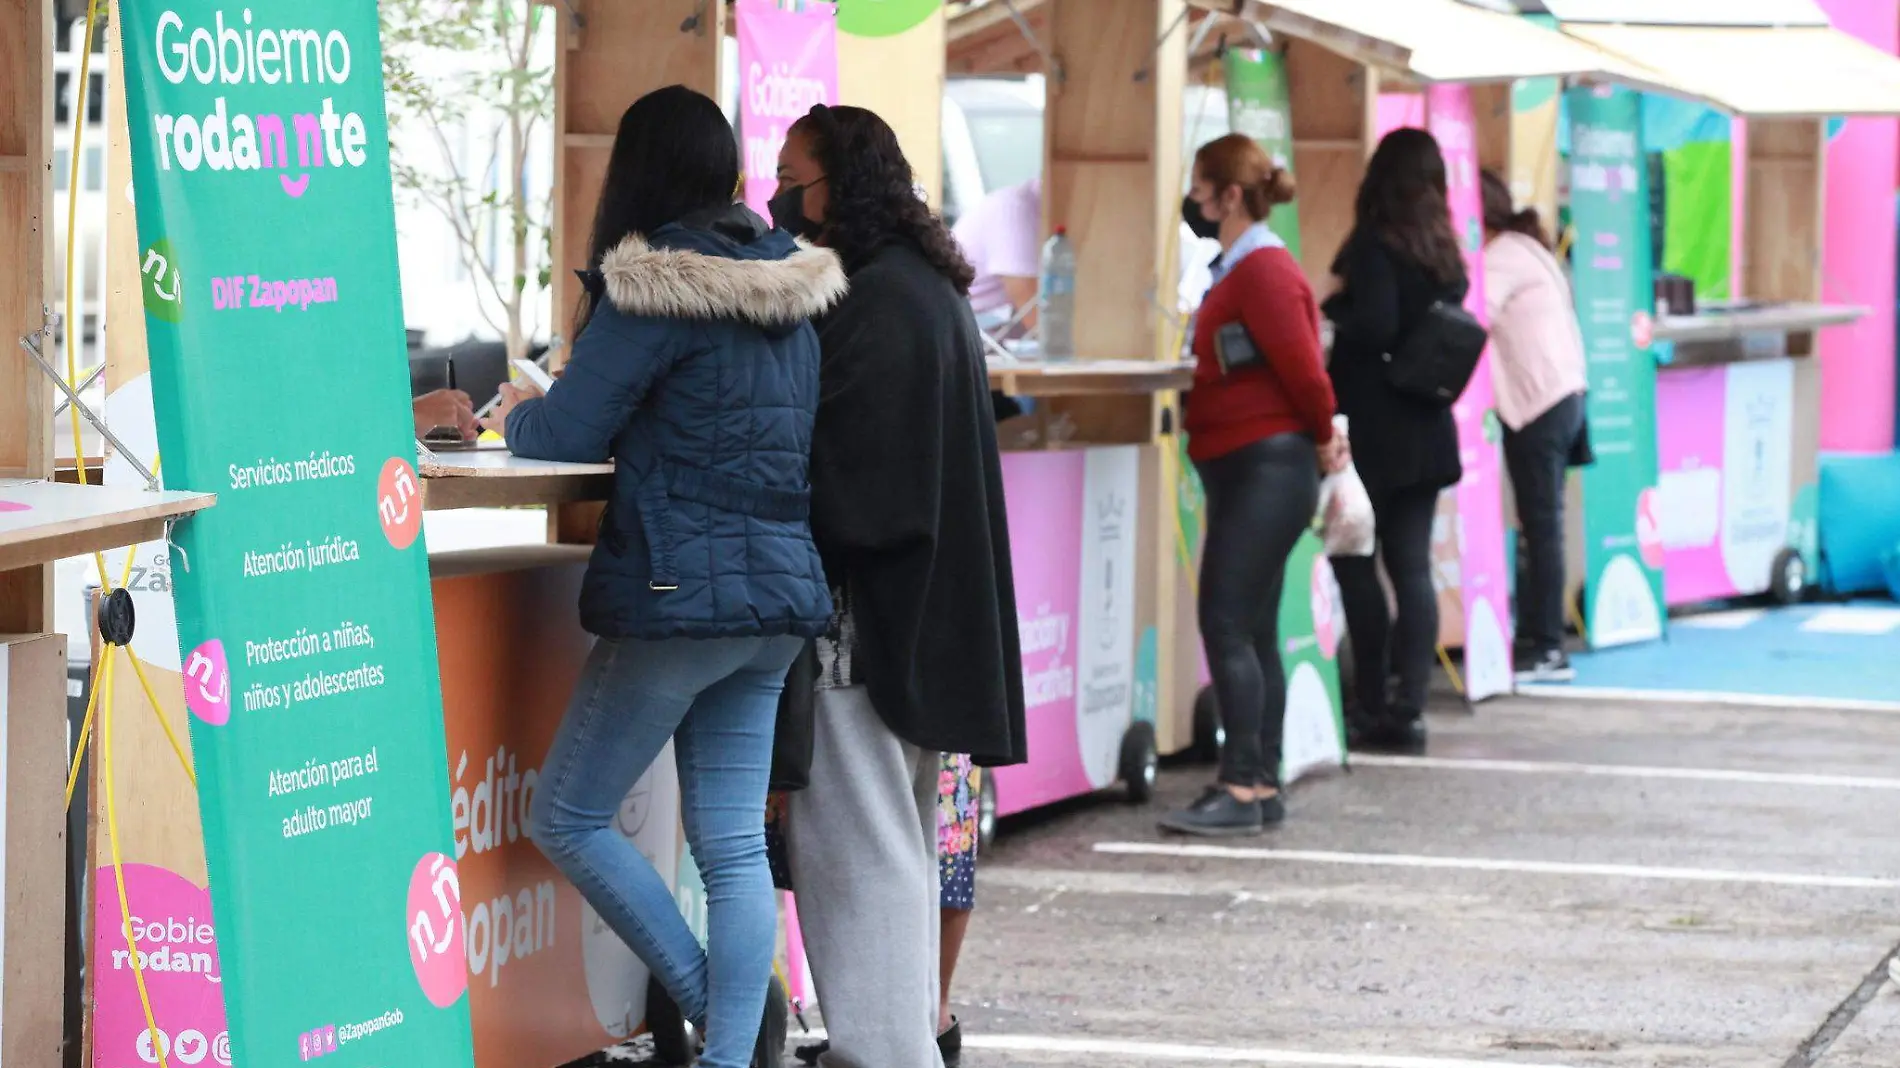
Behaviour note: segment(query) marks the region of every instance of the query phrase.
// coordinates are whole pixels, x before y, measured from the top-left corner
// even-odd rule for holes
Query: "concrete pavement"
[[[1900,1000],[1884,970],[1900,936],[1900,714],[1612,703],[1522,698],[1486,703],[1475,716],[1437,716],[1428,760],[1370,761],[1294,789],[1288,825],[1264,837],[1217,844],[1212,854],[1154,831],[1155,810],[1093,800],[1012,824],[979,869],[979,910],[954,992],[969,1038],[969,1068],[1024,1065],[1257,1064],[1389,1068],[1664,1066],[1891,1068],[1900,1064]],[[1186,803],[1211,776],[1205,768],[1165,772],[1159,805]]]

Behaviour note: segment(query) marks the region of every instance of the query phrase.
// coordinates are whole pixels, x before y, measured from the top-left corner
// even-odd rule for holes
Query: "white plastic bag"
[[[1373,555],[1376,545],[1375,519],[1369,495],[1354,466],[1350,462],[1343,470],[1322,479],[1319,502],[1321,537],[1326,555],[1336,557],[1364,557]],[[1343,436],[1347,433],[1345,416],[1335,416],[1336,433]]]

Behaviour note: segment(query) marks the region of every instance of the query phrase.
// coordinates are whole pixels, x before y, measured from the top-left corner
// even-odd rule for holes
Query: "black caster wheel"
[[[1798,550],[1790,547],[1782,549],[1775,557],[1771,566],[1769,595],[1777,605],[1793,605],[1805,599],[1811,587],[1807,565]]]
[[[1128,801],[1139,804],[1148,803],[1153,797],[1158,776],[1158,754],[1155,728],[1152,723],[1139,721],[1132,724],[1123,737],[1119,764],[1120,776],[1126,787]]]
[[[660,983],[649,978],[646,997],[646,1026],[653,1039],[654,1057],[652,1063],[677,1068],[687,1068],[697,1060],[698,1044],[692,1025],[684,1019],[680,1009]]]
[[[1192,758],[1198,762],[1212,763],[1218,760],[1225,736],[1217,700],[1212,687],[1205,687],[1197,694],[1193,708],[1193,739],[1191,749]]]
[[[997,831],[997,801],[992,770],[986,768],[979,771],[978,815],[977,820],[978,846],[980,851],[986,852],[993,846]]]

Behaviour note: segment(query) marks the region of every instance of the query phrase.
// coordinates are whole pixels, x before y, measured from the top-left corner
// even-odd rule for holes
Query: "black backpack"
[[[1403,395],[1440,408],[1450,407],[1467,387],[1489,338],[1487,329],[1461,304],[1439,300],[1432,303],[1412,331],[1390,352],[1383,354],[1388,384]]]

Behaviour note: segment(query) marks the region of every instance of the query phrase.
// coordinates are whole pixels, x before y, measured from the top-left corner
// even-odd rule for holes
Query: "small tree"
[[[392,172],[398,189],[438,212],[449,224],[460,258],[473,280],[481,316],[504,339],[510,359],[525,357],[541,322],[539,297],[548,284],[550,204],[529,190],[530,158],[537,129],[552,121],[553,90],[550,13],[534,0],[382,0],[379,5],[392,136]],[[486,147],[486,165],[475,169],[458,149],[465,134],[468,143]],[[492,259],[484,251],[485,236],[500,236],[501,253]]]

